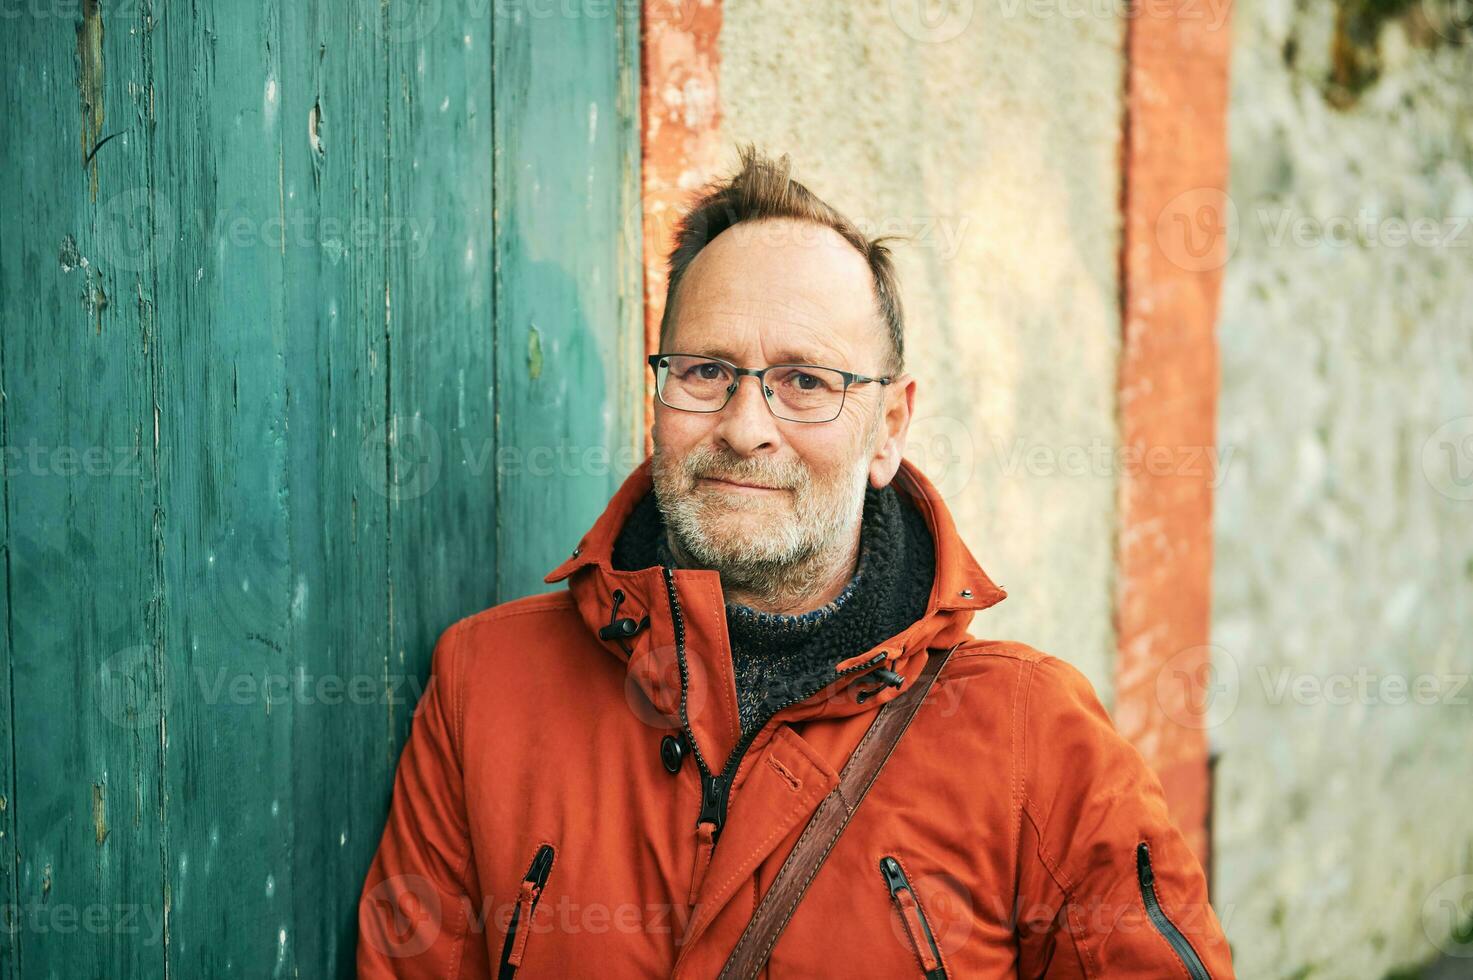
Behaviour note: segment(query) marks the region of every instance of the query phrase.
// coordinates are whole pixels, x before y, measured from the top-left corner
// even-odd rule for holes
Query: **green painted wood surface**
[[[561,18],[536,15],[547,6],[510,3],[495,38],[497,291],[499,416],[499,582],[505,595],[548,591],[541,578],[571,552],[624,476],[639,462],[643,447],[644,376],[638,185],[638,100],[638,4],[623,1],[573,5],[598,16]],[[618,242],[617,247],[586,248],[594,229]],[[570,50],[583,60],[577,72],[567,70]]]
[[[357,894],[381,829],[395,766],[438,632],[460,615],[532,591],[601,508],[640,444],[635,7],[625,4],[551,8],[470,0],[102,5],[80,2],[8,9],[0,38],[6,112],[0,133],[0,437],[3,447],[0,709],[10,744],[0,749],[0,977],[352,976]]]

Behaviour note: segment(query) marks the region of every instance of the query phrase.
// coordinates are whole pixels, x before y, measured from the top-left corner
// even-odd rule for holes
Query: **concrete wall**
[[[1117,476],[1108,456],[1117,448],[1115,396],[1120,329],[1118,302],[1119,179],[1123,22],[1112,17],[1064,17],[1038,4],[927,4],[912,0],[857,5],[841,0],[796,4],[762,0],[726,0],[720,37],[722,130],[728,168],[738,141],[753,140],[773,153],[791,153],[797,178],[872,232],[911,235],[895,248],[908,320],[907,367],[920,381],[909,453],[941,487],[980,563],[1011,595],[975,622],[977,635],[1021,639],[1081,666],[1109,702],[1115,647],[1112,619]]]
[[[1251,0],[1235,7],[1230,189],[1238,233],[1226,276],[1220,329],[1222,366],[1219,437],[1235,453],[1216,501],[1214,739],[1220,752],[1215,813],[1215,896],[1244,977],[1375,977],[1448,947],[1452,908],[1473,904],[1473,691],[1463,684],[1473,663],[1473,273],[1473,47],[1442,44],[1417,16],[1436,5],[1412,5],[1409,17],[1384,25],[1378,46],[1335,49],[1336,7],[1325,1]],[[1333,84],[1379,64],[1380,79],[1358,91]],[[1395,219],[1428,219],[1417,244]]]

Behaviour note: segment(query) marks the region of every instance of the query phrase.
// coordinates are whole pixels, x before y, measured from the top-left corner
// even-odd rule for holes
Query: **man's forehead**
[[[765,324],[782,324],[789,336],[790,353],[833,353],[860,340],[879,323],[872,276],[861,254],[829,228],[808,223],[785,221],[761,221],[738,225],[722,233],[695,257],[680,286],[675,319],[682,335],[718,337],[747,331]]]
[[[759,341],[764,355],[771,362],[824,363],[848,359],[875,327],[862,312],[857,322],[847,317],[836,318],[828,311],[809,304],[788,302],[776,297],[750,297],[680,304],[673,339],[680,352],[706,354],[740,362],[750,355],[752,341]]]
[[[847,356],[835,345],[824,343],[819,339],[798,339],[783,337],[775,343],[764,343],[761,350],[770,363],[830,364]],[[680,352],[718,357],[741,364],[751,353],[744,344],[734,342],[729,335],[716,332],[707,337],[694,336],[680,344]]]

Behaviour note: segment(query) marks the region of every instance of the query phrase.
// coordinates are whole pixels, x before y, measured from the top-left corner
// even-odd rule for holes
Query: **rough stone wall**
[[[1113,15],[1062,16],[1058,4],[1044,2],[970,3],[726,0],[721,37],[721,98],[727,168],[740,140],[792,155],[796,177],[872,232],[910,235],[911,242],[895,246],[908,322],[907,368],[920,382],[908,453],[939,484],[978,560],[1010,597],[975,621],[977,635],[1022,640],[1080,665],[1109,703],[1115,644],[1112,617],[1117,478],[1116,380],[1120,330],[1118,305],[1119,175],[1123,23]]]
[[[1227,267],[1220,329],[1222,372],[1218,439],[1232,456],[1215,508],[1213,740],[1222,757],[1216,771],[1214,895],[1244,977],[1382,977],[1391,969],[1447,950],[1455,910],[1473,907],[1473,695],[1466,682],[1473,660],[1473,207],[1473,45],[1445,43],[1426,19],[1436,6],[1413,4],[1358,47],[1332,3],[1249,0],[1236,6],[1230,143],[1233,255]]]

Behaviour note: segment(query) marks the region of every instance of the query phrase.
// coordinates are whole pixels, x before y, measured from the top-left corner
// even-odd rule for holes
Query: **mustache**
[[[802,484],[804,476],[793,467],[786,466],[774,468],[737,464],[724,464],[706,459],[689,459],[685,470],[692,484],[703,478],[713,479],[778,489],[794,489]]]

